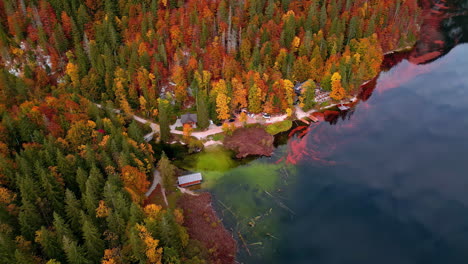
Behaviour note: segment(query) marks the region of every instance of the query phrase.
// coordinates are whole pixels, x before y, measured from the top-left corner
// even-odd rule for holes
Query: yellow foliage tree
[[[105,201],[101,200],[99,201],[99,205],[96,209],[96,217],[99,218],[103,218],[107,217],[110,213],[110,208],[105,205]]]
[[[117,248],[113,248],[115,249],[105,249],[103,258],[101,264],[116,264],[121,263],[119,256],[119,253]]]
[[[72,63],[73,62],[69,62],[66,67],[66,73],[70,78],[74,87],[77,87],[79,84],[79,79],[80,81],[79,74],[79,70],[77,65]]]
[[[128,80],[127,80],[125,71],[121,68],[119,68],[115,71],[114,86],[114,92],[116,97],[119,102],[120,106],[125,113],[130,114],[132,113],[130,105],[127,100],[127,97],[125,87]]]
[[[216,97],[216,111],[218,114],[218,118],[222,120],[228,119],[230,116],[230,109],[229,104],[231,100],[231,99],[227,94],[227,87],[226,82],[222,79],[220,79],[220,80],[214,83],[213,82],[213,86],[212,95]]]
[[[285,79],[284,81],[283,79],[283,88],[285,92],[286,99],[289,106],[292,106],[294,102],[294,84],[289,80]]]
[[[184,69],[180,66],[176,65],[173,69],[172,75],[172,79],[174,82],[176,86],[175,87],[175,95],[177,100],[181,101],[185,100],[185,99],[187,95],[187,82],[185,77],[185,73]]]
[[[245,112],[241,112],[239,116],[239,121],[245,124],[247,121],[247,114]]]
[[[137,223],[136,227],[139,232],[139,237],[141,238],[144,243],[146,247],[145,253],[148,260],[148,263],[155,264],[161,264],[163,249],[164,248],[158,248],[159,242],[159,240],[153,238],[145,226],[138,224]]]
[[[184,124],[183,127],[183,137],[186,142],[190,141],[191,134],[193,129],[191,125],[189,124]]]
[[[296,52],[299,46],[301,41],[299,37],[295,36],[292,42],[292,45],[291,46],[294,52]]]
[[[77,147],[83,144],[86,144],[90,142],[95,136],[94,129],[97,125],[92,121],[88,120],[90,121],[81,120],[81,121],[76,122],[72,125],[68,131],[66,136],[66,140],[71,143],[74,147]]]
[[[150,218],[156,218],[158,215],[160,211],[161,213],[162,207],[159,205],[154,204],[150,204],[146,206],[145,205],[144,210],[145,214]]]
[[[211,79],[212,74],[209,71],[203,70],[201,75],[197,70],[194,74],[194,77],[197,82],[198,82],[199,88],[203,89],[207,89]]]
[[[230,99],[227,95],[223,93],[219,93],[217,97],[216,98],[216,104],[217,108],[216,111],[218,114],[218,118],[222,120],[228,119],[230,116],[229,110],[230,110],[228,105],[230,101]]]
[[[337,72],[336,72],[332,75],[331,80],[331,82],[332,90],[330,94],[330,97],[333,99],[338,101],[343,99],[345,97],[346,93],[344,89],[341,84],[341,75]]]

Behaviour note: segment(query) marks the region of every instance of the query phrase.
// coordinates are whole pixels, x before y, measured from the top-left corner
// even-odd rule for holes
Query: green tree
[[[85,250],[80,246],[79,246],[77,242],[71,239],[64,235],[63,240],[63,245],[66,256],[69,264],[84,264],[93,263],[87,259]]]
[[[170,104],[168,100],[159,98],[158,101],[159,118],[160,130],[160,138],[162,142],[167,142],[170,138],[169,114],[169,112]]]
[[[163,151],[161,158],[158,163],[158,170],[161,175],[163,182],[165,188],[171,190],[175,189],[176,183],[175,171],[176,167],[173,165],[171,163],[164,152]]]
[[[88,258],[94,262],[94,263],[98,263],[102,257],[105,247],[104,242],[101,238],[101,234],[99,232],[98,228],[95,227],[89,220],[85,220],[82,229],[84,241],[84,246],[85,246]]]
[[[65,210],[67,218],[73,230],[79,230],[81,227],[81,223],[80,219],[81,211],[82,210],[80,201],[78,200],[73,192],[68,189],[65,192]]]

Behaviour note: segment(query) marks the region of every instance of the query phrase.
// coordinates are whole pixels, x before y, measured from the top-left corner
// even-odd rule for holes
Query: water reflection
[[[262,158],[228,171],[219,177],[211,190],[215,196],[216,206],[225,224],[236,235],[240,232],[246,241],[246,245],[240,244],[239,263],[341,264],[354,263],[364,264],[465,263],[468,259],[468,160],[468,72],[468,46],[459,44],[465,42],[468,33],[467,18],[460,9],[453,8],[454,1],[439,1],[438,6],[428,12],[423,29],[425,34],[415,49],[404,54],[394,54],[387,56],[380,76],[363,87],[358,105],[351,111],[343,113],[328,112],[318,118],[327,121],[308,126],[300,125],[290,133],[288,144],[277,148],[272,158]],[[246,252],[244,246],[250,247],[250,253]]]
[[[289,144],[289,156],[293,156],[298,169],[298,183],[290,192],[293,202],[291,207],[296,213],[295,217],[281,226],[284,231],[283,243],[272,260],[251,263],[450,263],[466,263],[468,256],[468,124],[468,45],[460,45],[468,35],[467,17],[456,10],[444,9],[439,6],[437,10],[448,10],[436,29],[422,39],[414,50],[405,54],[387,56],[387,71],[365,87],[360,96],[362,102],[357,106],[351,119],[334,119],[333,125],[322,123],[308,129],[308,133],[296,136]],[[324,166],[319,161],[325,160],[334,162],[335,166]],[[432,23],[436,20],[426,18],[427,23]],[[443,43],[435,41],[443,38]]]

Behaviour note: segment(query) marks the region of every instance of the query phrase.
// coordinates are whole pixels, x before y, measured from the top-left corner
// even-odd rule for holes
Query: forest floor
[[[185,216],[183,225],[187,228],[190,237],[199,241],[207,248],[210,256],[211,263],[225,263],[227,264],[234,263],[237,250],[236,242],[228,230],[223,226],[222,222],[216,213],[212,205],[212,198],[210,194],[205,192],[197,195],[193,195],[185,192],[178,201],[178,205],[183,211]]]

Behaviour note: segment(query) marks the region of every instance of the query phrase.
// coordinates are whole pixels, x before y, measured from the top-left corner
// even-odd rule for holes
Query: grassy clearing
[[[212,135],[212,140],[217,141],[223,141],[225,137],[225,133],[220,133]]]
[[[271,135],[275,135],[282,132],[288,131],[292,126],[292,121],[290,120],[286,120],[279,122],[269,125],[266,127],[266,131]]]

